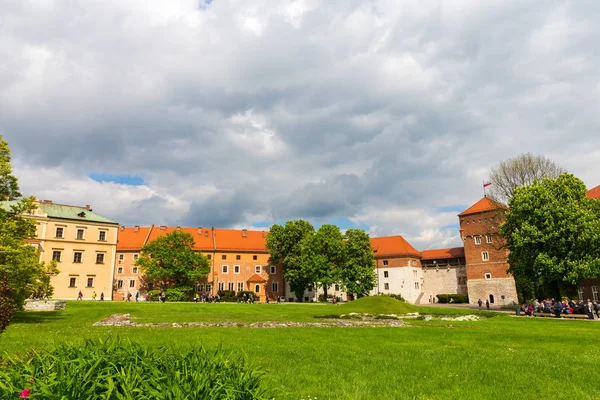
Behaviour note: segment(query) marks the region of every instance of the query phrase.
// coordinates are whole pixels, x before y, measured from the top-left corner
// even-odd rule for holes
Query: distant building
[[[465,253],[464,247],[457,247],[455,248],[450,248],[431,250],[425,250],[421,252],[421,264],[423,271],[423,295],[420,300],[420,304],[437,303],[437,294],[468,294]]]
[[[69,205],[55,204],[51,201],[45,200],[41,202],[36,201],[37,209],[31,214],[25,214],[24,217],[36,219],[36,237],[29,242],[38,248],[41,261],[49,262],[53,260],[58,261],[59,274],[51,279],[51,283],[54,288],[54,298],[61,299],[76,299],[80,290],[85,299],[90,299],[95,291],[98,300],[102,292],[108,301],[112,298],[112,277],[114,270],[118,223],[112,221],[93,212],[90,206],[81,207]],[[11,201],[0,202],[3,208],[10,208]]]

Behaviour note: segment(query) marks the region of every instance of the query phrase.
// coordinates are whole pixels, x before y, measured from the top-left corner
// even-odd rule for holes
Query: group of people
[[[81,290],[80,290],[78,294],[77,300],[80,301],[84,300],[83,299],[83,294]],[[96,300],[97,295],[95,291],[92,294],[92,300]],[[100,301],[104,301],[104,294],[105,293],[101,292],[100,297]]]
[[[196,293],[194,296],[194,302],[197,303],[201,302],[202,303],[215,303],[219,302],[220,299],[218,294],[213,295],[204,293],[200,294]]]
[[[523,303],[519,311],[530,317],[534,312],[539,313],[544,313],[553,314],[557,317],[559,317],[563,314],[580,314],[587,315],[589,319],[594,319],[594,312],[600,320],[600,304],[597,300],[592,302],[589,298],[585,301],[581,300],[564,299],[563,301],[557,301],[553,298],[540,301],[536,299],[528,305]]]
[[[133,297],[131,293],[129,292],[128,292],[126,297],[126,301],[129,302],[131,302],[131,298]],[[136,291],[135,297],[135,301],[138,302],[139,300],[140,295],[139,291]],[[148,300],[149,296],[147,294],[146,296],[146,300]]]

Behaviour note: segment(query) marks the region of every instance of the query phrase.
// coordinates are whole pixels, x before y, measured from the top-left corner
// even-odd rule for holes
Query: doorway
[[[494,298],[493,294],[490,294],[489,297],[490,303],[493,304],[494,304]]]

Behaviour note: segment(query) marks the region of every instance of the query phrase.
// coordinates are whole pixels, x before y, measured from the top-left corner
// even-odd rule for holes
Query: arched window
[[[260,286],[261,285],[257,284],[255,286],[255,293],[260,293]]]

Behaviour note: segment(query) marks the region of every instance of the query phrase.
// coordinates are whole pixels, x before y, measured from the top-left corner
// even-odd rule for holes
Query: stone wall
[[[436,294],[467,294],[467,285],[461,282],[466,282],[466,274],[465,267],[464,265],[460,267],[448,267],[444,266],[437,268],[423,268],[423,296],[421,297],[420,304],[428,304],[434,301],[437,302]]]
[[[518,301],[515,282],[513,278],[509,277],[510,278],[479,279],[468,279],[467,283],[468,287],[469,302],[472,304],[476,304],[480,298],[484,302],[489,299],[492,304],[491,297],[493,295],[493,305],[498,306],[512,304]],[[501,296],[505,296],[504,300]]]
[[[40,300],[31,300],[29,299],[25,301],[24,310],[31,311],[50,311],[63,310],[66,306],[66,301],[58,300],[46,300],[48,301]]]

